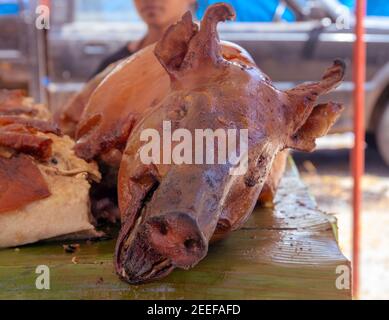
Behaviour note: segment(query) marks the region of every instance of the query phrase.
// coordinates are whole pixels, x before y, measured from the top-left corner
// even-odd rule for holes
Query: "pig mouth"
[[[133,254],[134,250],[131,250],[131,245],[135,238],[138,230],[144,219],[144,213],[148,203],[149,203],[159,186],[159,182],[156,180],[141,202],[136,212],[134,220],[126,219],[126,220],[120,231],[115,250],[114,264],[117,274],[124,280],[132,284],[136,284],[144,282],[149,278],[155,278],[159,273],[162,278],[165,273],[163,271],[170,268],[171,264],[168,259],[164,259],[155,255],[153,264],[148,266],[148,270],[144,270],[138,272],[134,272],[128,269],[128,261],[134,270],[137,266],[140,271],[143,267],[140,265],[136,266],[132,261],[137,260],[140,262],[145,259],[141,255],[143,248],[146,244],[141,242],[138,254],[140,259]]]
[[[149,246],[146,240],[138,230],[134,230],[128,237],[125,242],[125,244],[121,252],[118,253],[118,265],[117,272],[122,279],[133,285],[146,283],[152,281],[162,278],[169,274],[174,268],[172,261],[168,258],[163,256],[156,250]]]
[[[208,244],[200,230],[196,221],[189,215],[184,212],[168,212],[155,216],[149,215],[148,207],[153,198],[154,193],[158,190],[159,182],[155,184],[146,195],[142,201],[137,212],[135,223],[125,222],[119,235],[116,248],[115,261],[115,266],[117,274],[124,280],[132,285],[142,284],[163,278],[168,275],[176,268],[181,268],[186,270],[192,267],[205,257],[208,250]]]

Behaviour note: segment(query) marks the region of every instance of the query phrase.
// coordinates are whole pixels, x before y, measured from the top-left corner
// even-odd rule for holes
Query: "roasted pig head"
[[[223,57],[217,31],[217,22],[234,19],[234,10],[227,4],[217,4],[209,7],[199,28],[192,21],[190,13],[186,14],[180,22],[170,28],[155,49],[155,55],[169,74],[171,81],[169,92],[162,102],[134,128],[124,152],[119,173],[118,189],[122,223],[115,254],[115,268],[120,277],[131,284],[143,283],[164,277],[176,267],[186,269],[193,267],[207,254],[209,242],[224,237],[230,232],[240,227],[252,212],[276,155],[285,148],[291,148],[310,151],[315,147],[315,138],[325,135],[343,108],[335,103],[316,105],[317,98],[338,86],[344,75],[345,65],[337,60],[320,82],[304,84],[285,92],[276,89],[270,80],[254,65],[236,61],[229,61]],[[217,135],[213,145],[204,143],[209,133]],[[223,136],[233,132],[239,133],[223,144]],[[200,132],[205,134],[198,140],[194,139]],[[169,131],[174,132],[170,140],[166,137]],[[225,156],[226,162],[220,161]]]

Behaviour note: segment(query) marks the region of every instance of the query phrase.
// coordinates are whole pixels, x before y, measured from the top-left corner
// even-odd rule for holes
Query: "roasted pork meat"
[[[89,163],[77,157],[73,150],[75,143],[69,137],[61,135],[56,125],[52,123],[50,113],[44,106],[35,104],[20,91],[0,91],[0,248],[4,247],[17,246],[59,236],[81,232],[89,232],[89,236],[96,234],[90,214],[90,202],[89,198],[90,180],[100,181],[100,174],[95,162]]]
[[[43,120],[48,121],[52,119],[51,114],[47,108],[43,105],[34,103],[32,99],[25,96],[25,92],[22,90],[8,90],[2,89],[0,92],[0,116],[18,116],[36,119],[37,120]]]

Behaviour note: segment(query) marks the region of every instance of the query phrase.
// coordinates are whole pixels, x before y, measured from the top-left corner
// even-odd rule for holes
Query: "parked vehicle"
[[[238,11],[238,22],[220,25],[221,38],[240,44],[250,52],[258,64],[275,82],[280,89],[287,89],[300,82],[315,80],[334,58],[343,58],[349,66],[345,82],[333,95],[332,100],[345,102],[346,110],[334,130],[338,132],[352,131],[353,119],[352,93],[354,88],[352,80],[352,66],[353,44],[355,37],[353,32],[354,18],[350,9],[342,4],[353,5],[353,0],[300,0],[266,1],[267,5],[266,10],[253,10],[265,2],[254,0],[224,0],[235,5]],[[48,73],[48,81],[37,82],[46,86],[51,107],[56,110],[69,96],[81,88],[104,58],[120,48],[128,41],[139,39],[145,31],[145,27],[136,14],[132,2],[128,0],[67,0],[51,0],[51,21],[47,39]],[[367,131],[375,134],[381,154],[389,166],[389,17],[366,17],[367,67],[366,98],[366,123]],[[374,1],[380,4],[382,13],[388,12],[382,0],[368,0],[370,12],[376,13]],[[216,1],[199,0],[199,15],[208,4]]]

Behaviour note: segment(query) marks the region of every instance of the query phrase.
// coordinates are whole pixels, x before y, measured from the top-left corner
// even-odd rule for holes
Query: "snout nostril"
[[[163,235],[167,235],[168,233],[168,227],[166,222],[162,221],[158,224],[159,232]]]
[[[192,250],[198,247],[198,241],[197,241],[193,239],[188,239],[184,241],[184,245],[187,250]]]
[[[165,236],[168,234],[169,230],[168,222],[161,218],[155,218],[149,223],[149,227],[151,227],[152,233],[154,232],[163,236]]]

